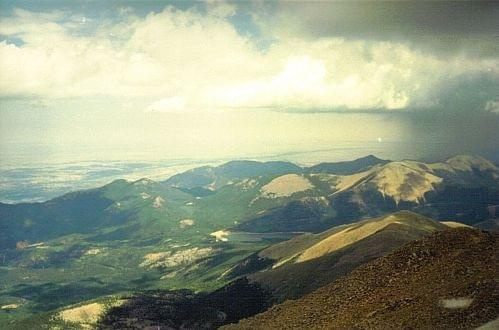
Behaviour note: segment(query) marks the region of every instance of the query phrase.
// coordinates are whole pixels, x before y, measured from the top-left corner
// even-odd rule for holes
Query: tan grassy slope
[[[277,261],[270,270],[250,274],[248,278],[271,291],[279,303],[287,299],[296,299],[332,282],[342,276],[347,274],[359,266],[389,253],[409,242],[431,235],[435,231],[450,228],[439,222],[409,211],[402,211],[386,216],[365,220],[358,223],[337,227],[315,235],[303,235],[286,242],[280,243],[270,247],[260,252],[265,256],[272,257]],[[303,255],[307,256],[306,260],[302,260]]]
[[[474,328],[495,319],[499,314],[499,289],[497,278],[499,271],[499,235],[468,228],[456,228],[439,232],[421,240],[409,243],[387,256],[375,260],[358,268],[349,274],[299,299],[274,306],[268,311],[228,327],[232,329],[391,329],[409,328],[440,329]]]
[[[331,253],[365,238],[372,235],[390,225],[396,224],[404,226],[410,229],[419,230],[430,232],[444,229],[446,226],[437,222],[410,212],[399,212],[388,216],[359,223],[333,234],[307,249],[299,256],[297,261],[300,262],[312,259]]]
[[[259,256],[277,260],[277,266],[286,262],[293,258],[293,262],[297,263],[321,257],[339,250],[356,243],[387,228],[400,227],[405,232],[425,232],[430,233],[434,231],[446,229],[446,225],[423,216],[409,211],[400,211],[387,216],[376,218],[371,218],[357,223],[336,227],[318,234],[307,234],[298,236],[290,240],[272,246],[260,252]]]
[[[461,155],[450,158],[446,162],[427,164],[409,160],[388,162],[387,164],[374,166],[364,171],[350,175],[314,174],[316,178],[329,184],[335,195],[347,191],[352,191],[358,193],[365,191],[379,191],[383,196],[392,198],[396,203],[405,202],[421,203],[425,201],[425,195],[450,179],[460,183],[469,183],[472,178],[468,177],[475,171],[483,173],[488,173],[493,180],[497,180],[499,176],[499,168],[484,158],[476,156]]]

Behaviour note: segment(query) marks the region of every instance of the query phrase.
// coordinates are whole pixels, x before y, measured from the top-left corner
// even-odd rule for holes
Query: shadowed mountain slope
[[[172,219],[181,219],[187,217],[187,213],[181,207],[186,203],[193,200],[192,196],[178,190],[148,179],[141,179],[136,181],[116,180],[99,188],[69,193],[57,198],[42,203],[0,204],[0,250],[4,248],[14,248],[18,241],[38,242],[64,235],[76,233],[90,233],[96,230],[112,226],[142,222],[165,218]],[[167,228],[177,226],[177,223],[169,223],[162,222],[163,227]]]
[[[387,163],[390,161],[386,160],[380,159],[372,155],[367,156],[352,161],[336,162],[326,162],[315,165],[307,168],[306,171],[308,173],[326,173],[340,175],[350,175],[362,171],[366,170],[371,167],[375,165],[382,165]]]

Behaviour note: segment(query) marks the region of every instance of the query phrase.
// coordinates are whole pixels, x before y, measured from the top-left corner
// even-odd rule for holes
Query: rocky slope
[[[297,300],[287,301],[251,318],[243,320],[237,324],[228,326],[223,329],[293,329],[348,328],[371,329],[401,328],[466,329],[477,327],[495,319],[499,314],[499,286],[497,280],[499,269],[499,235],[468,228],[456,228],[439,232],[419,241],[411,242],[385,257],[380,258],[358,268],[346,276]]]

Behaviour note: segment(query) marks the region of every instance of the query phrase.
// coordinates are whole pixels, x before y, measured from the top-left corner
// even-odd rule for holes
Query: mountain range
[[[154,181],[146,178],[134,181],[117,180],[98,188],[73,192],[42,203],[0,204],[0,282],[4,283],[0,293],[0,306],[12,306],[0,309],[0,325],[52,324],[53,315],[91,304],[100,305],[99,315],[104,313],[104,306],[114,306],[103,320],[118,327],[134,322],[122,315],[156,304],[166,304],[173,309],[165,317],[163,309],[135,318],[138,325],[150,324],[204,326],[213,327],[237,321],[263,311],[274,304],[301,297],[346,275],[359,266],[392,252],[407,243],[454,226],[468,225],[489,229],[497,228],[496,208],[499,203],[499,168],[482,157],[461,155],[435,164],[415,161],[389,161],[369,156],[349,162],[324,163],[309,167],[303,167],[287,162],[234,161],[217,166],[203,166],[173,176],[163,181]],[[179,314],[183,303],[206,312],[196,316]],[[83,322],[94,326],[97,319]],[[57,318],[63,326],[67,319]]]
[[[325,163],[307,168],[284,162],[233,161],[217,167],[201,167],[174,176],[163,182],[157,182],[147,179],[130,182],[118,180],[100,188],[67,194],[43,203],[0,204],[0,216],[2,228],[1,248],[13,247],[16,242],[23,240],[42,240],[76,232],[93,232],[97,229],[114,226],[140,226],[140,230],[175,230],[179,222],[202,213],[196,224],[210,225],[214,229],[227,226],[239,231],[260,232],[291,231],[319,231],[331,226],[350,222],[363,217],[374,216],[402,209],[411,209],[438,219],[452,219],[472,224],[489,218],[490,207],[499,204],[499,169],[492,163],[480,157],[457,156],[440,163],[426,164],[414,161],[389,162],[370,156],[352,162]],[[230,217],[233,223],[220,213],[219,204],[230,204]]]

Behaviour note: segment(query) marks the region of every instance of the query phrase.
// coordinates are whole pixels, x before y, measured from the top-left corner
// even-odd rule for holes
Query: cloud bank
[[[466,52],[431,52],[419,45],[433,33],[435,40],[443,40],[453,32],[464,41],[475,35],[486,39],[492,28],[473,28],[470,33],[466,28],[454,26],[459,17],[467,17],[464,11],[452,14],[441,27],[434,14],[422,20],[430,24],[419,28],[411,15],[419,10],[411,7],[362,9],[363,15],[345,15],[357,8],[343,3],[325,8],[321,4],[307,5],[311,9],[306,11],[297,4],[275,4],[270,14],[263,4],[252,12],[252,21],[263,37],[273,41],[261,48],[252,35],[242,33],[234,18],[242,8],[230,3],[208,3],[202,11],[196,7],[181,9],[170,6],[161,11],[138,16],[131,8],[122,8],[117,16],[106,19],[87,17],[66,11],[33,12],[18,8],[0,19],[0,98],[32,98],[45,100],[67,98],[105,97],[149,100],[145,110],[150,112],[177,113],[197,111],[231,111],[236,109],[257,108],[291,111],[394,111],[434,109],[441,111],[476,111],[497,113],[499,101],[499,60],[488,52],[479,56]],[[350,17],[363,17],[376,26],[383,26],[379,31],[375,29],[370,38],[368,25]],[[380,20],[388,11],[389,20],[385,26]],[[401,27],[404,34],[418,36],[409,39],[397,32]],[[304,15],[302,20],[295,19],[298,12]],[[488,40],[483,47],[490,50]],[[417,46],[411,40],[419,40]]]

